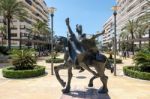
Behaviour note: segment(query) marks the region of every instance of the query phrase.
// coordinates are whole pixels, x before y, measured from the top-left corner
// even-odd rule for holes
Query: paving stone
[[[85,71],[83,73],[79,73],[79,70],[74,70],[73,68],[73,77],[71,85],[71,93],[69,94],[62,94],[61,90],[63,89],[57,80],[55,76],[56,75],[51,75],[50,63],[45,63],[45,61],[41,59],[37,62],[40,65],[46,66],[46,70],[48,74],[41,77],[25,79],[10,79],[4,78],[2,77],[1,68],[0,71],[0,99],[150,99],[150,81],[136,79],[124,76],[122,71],[122,67],[126,65],[131,65],[133,60],[129,59],[123,60],[123,64],[117,64],[117,75],[119,76],[113,76],[113,74],[111,74],[109,70],[106,70],[106,74],[109,77],[108,82],[109,93],[107,94],[98,94],[97,91],[102,85],[102,84],[99,78],[94,80],[94,87],[89,89],[88,84],[89,81],[92,76],[89,72]],[[60,73],[61,77],[66,81],[67,81],[67,71],[63,69]]]

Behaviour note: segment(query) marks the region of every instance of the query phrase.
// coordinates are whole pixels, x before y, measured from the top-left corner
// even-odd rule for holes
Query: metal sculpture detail
[[[110,69],[112,73],[113,72],[113,68],[110,63],[106,56],[99,53],[98,49],[96,46],[95,40],[94,39],[100,35],[93,35],[92,38],[88,39],[87,39],[85,34],[82,33],[82,26],[80,25],[76,25],[76,30],[79,36],[79,38],[76,37],[76,36],[71,29],[69,22],[69,18],[66,19],[66,23],[69,33],[69,38],[61,37],[60,36],[59,41],[64,43],[65,51],[64,60],[65,60],[64,64],[59,65],[54,68],[55,74],[57,79],[63,87],[66,87],[61,91],[64,93],[69,93],[70,91],[71,85],[70,87],[72,76],[73,76],[72,71],[72,67],[75,65],[81,66],[83,68],[93,74],[93,76],[90,80],[88,86],[91,87],[93,86],[93,80],[96,78],[100,78],[100,81],[101,79],[103,85],[101,89],[97,92],[102,93],[106,93],[108,92],[107,83],[108,77],[104,74],[105,70],[105,68]],[[63,81],[60,77],[59,73],[60,72],[58,71],[62,69],[68,69],[68,79],[67,83]],[[90,67],[96,68],[94,69],[96,70],[91,69]]]

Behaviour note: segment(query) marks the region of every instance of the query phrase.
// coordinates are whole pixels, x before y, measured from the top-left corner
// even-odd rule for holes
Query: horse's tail
[[[111,72],[112,74],[114,72],[114,68],[112,64],[106,56],[105,67],[105,68],[109,69]]]

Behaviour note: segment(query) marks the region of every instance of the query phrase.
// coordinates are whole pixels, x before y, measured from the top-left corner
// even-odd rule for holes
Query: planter
[[[133,66],[125,66],[124,68],[123,66],[123,71],[125,75],[130,77],[137,78],[145,80],[150,80],[150,73],[148,72],[142,72],[135,70]]]
[[[60,58],[56,58],[54,59],[53,59],[53,63],[63,63],[64,61],[65,60]],[[51,61],[52,59],[50,59],[46,60],[47,63],[51,63]]]
[[[35,77],[45,74],[45,67],[43,66],[35,66],[35,68],[34,69],[26,70],[15,70],[15,68],[13,67],[9,67],[3,68],[2,72],[3,76],[3,77],[10,78],[26,78]]]

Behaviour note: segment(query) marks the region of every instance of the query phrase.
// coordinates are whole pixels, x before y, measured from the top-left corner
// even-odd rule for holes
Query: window
[[[11,29],[17,29],[17,27],[18,26],[15,25],[11,26]]]
[[[11,36],[13,37],[17,37],[17,33],[12,33]]]
[[[20,25],[21,30],[22,29],[25,29],[25,25]]]

